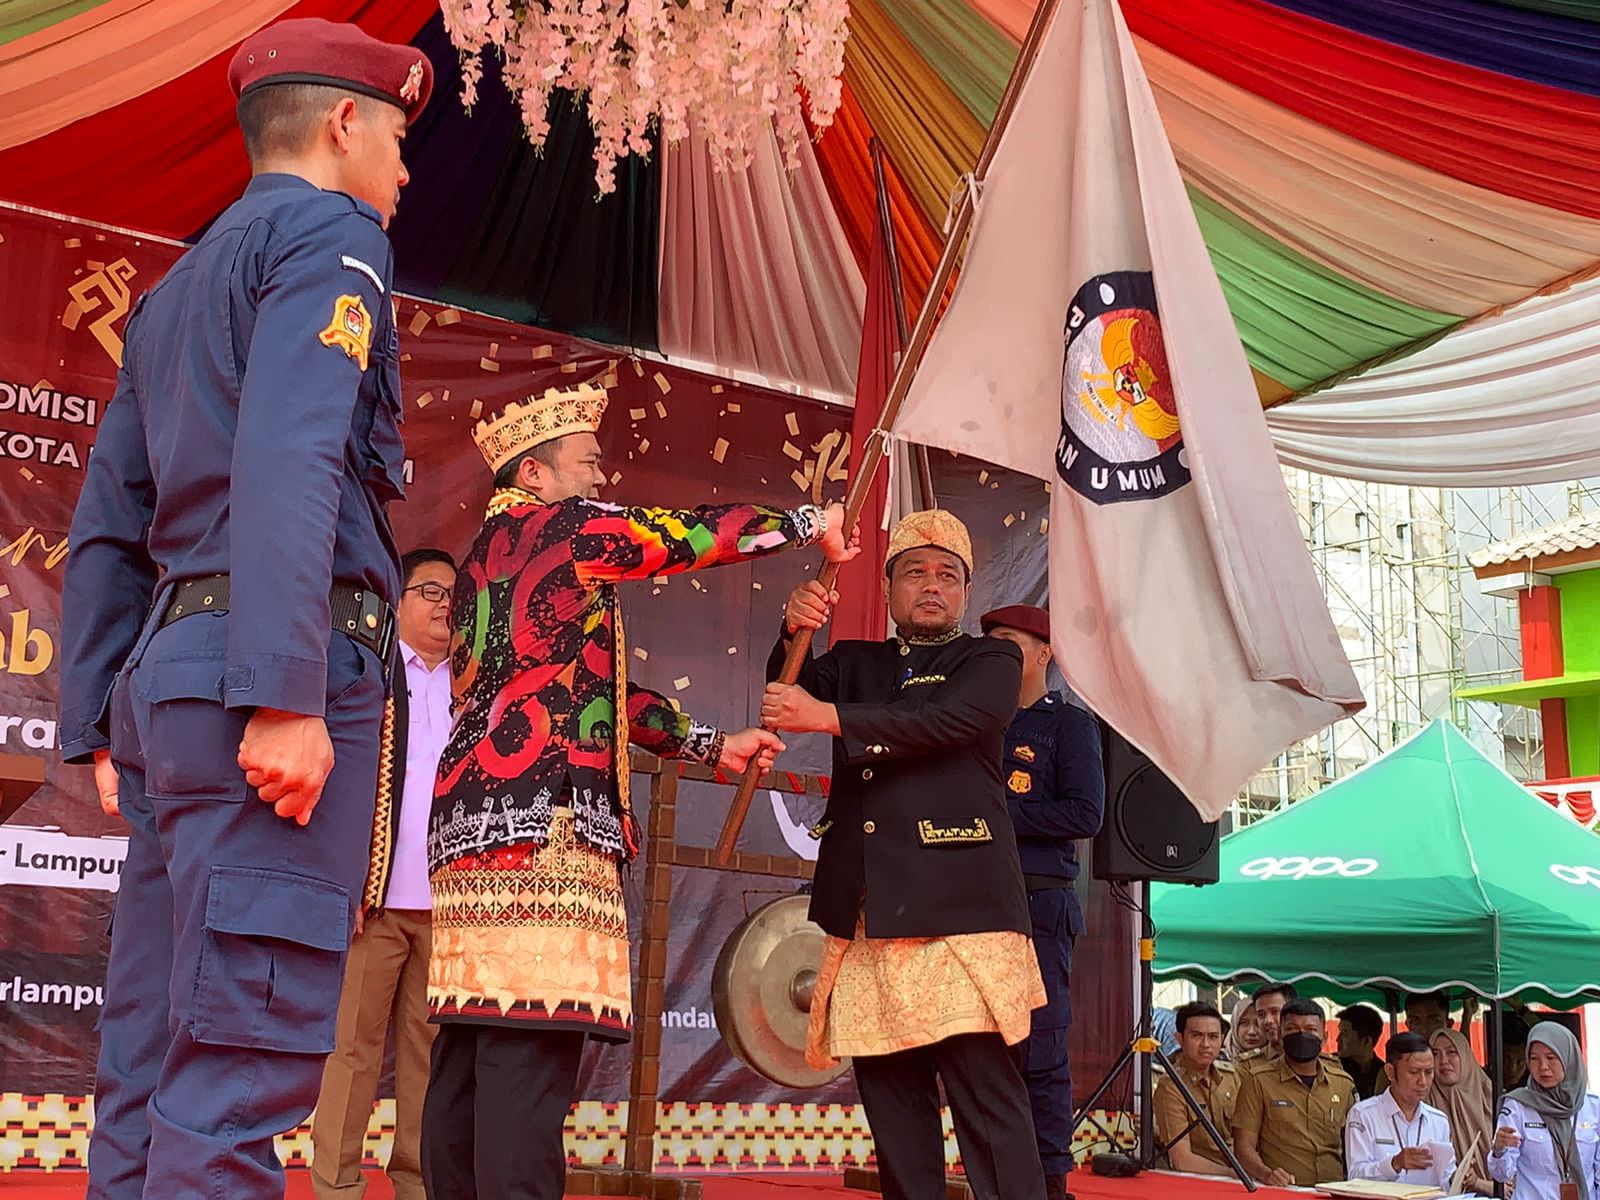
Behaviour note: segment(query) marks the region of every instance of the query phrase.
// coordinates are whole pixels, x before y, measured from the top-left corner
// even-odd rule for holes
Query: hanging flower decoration
[[[482,77],[484,51],[491,48],[502,55],[504,82],[519,100],[523,124],[534,147],[542,146],[549,129],[547,110],[552,89],[565,89],[585,102],[595,137],[596,181],[602,195],[615,190],[616,161],[628,154],[648,155],[652,124],[668,143],[688,137],[691,113],[718,169],[741,169],[750,162],[756,139],[774,124],[789,169],[795,169],[805,128],[795,96],[797,86],[806,98],[811,123],[820,130],[830,124],[839,105],[849,0],[440,0],[446,29],[462,60],[462,102],[471,109]]]

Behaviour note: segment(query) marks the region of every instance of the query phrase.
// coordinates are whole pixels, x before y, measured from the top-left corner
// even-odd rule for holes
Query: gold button
[[[902,644],[900,648],[900,654],[903,656],[909,655],[910,651],[910,645]]]
[[[876,829],[875,821],[869,820],[863,824],[863,833],[869,835],[874,833]]]
[[[862,771],[862,779],[865,781],[870,781],[873,777],[873,772],[871,768],[867,768]]]
[[[368,628],[375,629],[378,624],[378,619],[376,615],[370,613],[366,615],[365,620]]]

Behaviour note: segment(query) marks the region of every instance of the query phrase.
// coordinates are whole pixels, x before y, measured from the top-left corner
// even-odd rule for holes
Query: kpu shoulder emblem
[[[322,344],[344,350],[348,357],[356,360],[363,371],[367,369],[369,352],[372,341],[372,319],[361,297],[354,295],[340,295],[335,302],[332,319],[318,337]]]
[[[1014,770],[1008,780],[1008,788],[1013,792],[1020,795],[1028,794],[1031,790],[1031,776],[1028,772],[1021,770]]]

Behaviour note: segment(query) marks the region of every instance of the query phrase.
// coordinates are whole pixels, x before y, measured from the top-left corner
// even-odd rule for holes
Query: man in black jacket
[[[1032,943],[1028,908],[1001,772],[1002,745],[1020,685],[1020,654],[1014,644],[962,634],[973,560],[967,530],[952,514],[935,509],[910,515],[891,532],[885,587],[896,636],[882,643],[847,641],[806,662],[796,685],[768,684],[762,718],[769,729],[833,734],[833,785],[823,819],[812,833],[821,840],[810,915],[829,936],[812,1005],[807,1057],[818,1064],[849,1055],[874,1136],[884,1195],[891,1200],[918,1200],[944,1192],[939,1082],[948,1097],[965,1171],[978,1200],[1041,1200],[1044,1194],[1027,1092],[1009,1047],[1028,1036],[1031,1011],[1046,999]],[[769,678],[777,675],[794,632],[823,625],[837,597],[813,581],[796,588],[788,600],[784,633],[769,662]]]

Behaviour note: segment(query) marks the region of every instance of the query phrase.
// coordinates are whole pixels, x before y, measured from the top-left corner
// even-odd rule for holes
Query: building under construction
[[[1485,592],[1468,563],[1469,554],[1496,542],[1600,508],[1600,481],[1515,488],[1450,490],[1364,482],[1285,469],[1285,478],[1335,623],[1368,703],[1365,710],[1290,748],[1256,777],[1236,805],[1235,821],[1243,823],[1306,796],[1385,753],[1436,717],[1449,717],[1518,780],[1542,779],[1545,773],[1539,712],[1522,706],[1457,698],[1462,689],[1516,679],[1522,659],[1515,601]]]

